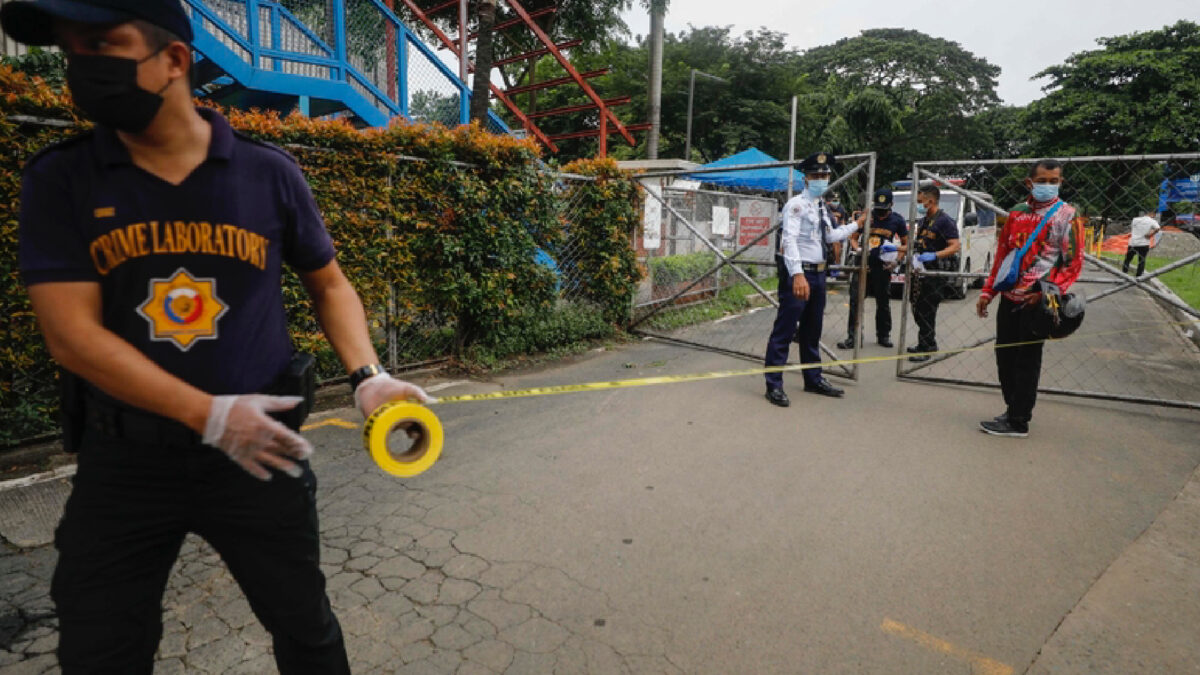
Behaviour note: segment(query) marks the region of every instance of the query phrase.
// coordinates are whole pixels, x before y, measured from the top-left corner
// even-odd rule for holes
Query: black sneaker
[[[835,345],[838,349],[845,350],[852,350],[854,347],[854,342],[852,337],[849,337],[844,340],[839,342]]]
[[[787,395],[782,389],[772,388],[768,388],[766,392],[766,397],[768,401],[775,405],[782,407],[787,407],[790,405],[790,401]]]
[[[886,336],[878,338],[877,342],[879,346],[886,348],[893,348],[894,344],[889,337]]]
[[[1019,424],[1009,421],[1006,416],[1005,421],[993,420],[980,422],[980,429],[989,435],[1023,438],[1028,436],[1028,424]]]
[[[907,359],[911,362],[918,363],[928,362],[931,358],[931,356],[927,354],[921,355],[911,356]]]

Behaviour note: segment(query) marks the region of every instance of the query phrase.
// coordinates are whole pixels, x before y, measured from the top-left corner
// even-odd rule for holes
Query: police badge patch
[[[185,268],[180,268],[168,279],[151,279],[149,283],[149,297],[136,311],[149,322],[150,340],[172,342],[182,351],[187,352],[196,341],[218,338],[218,321],[228,310],[228,306],[222,302],[216,294],[216,280],[211,278],[194,278]]]

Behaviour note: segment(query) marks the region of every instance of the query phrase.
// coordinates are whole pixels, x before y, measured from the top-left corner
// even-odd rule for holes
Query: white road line
[[[460,381],[453,381],[436,384],[425,388],[426,393],[430,393],[435,392],[466,384],[470,384],[470,380],[464,380]]]

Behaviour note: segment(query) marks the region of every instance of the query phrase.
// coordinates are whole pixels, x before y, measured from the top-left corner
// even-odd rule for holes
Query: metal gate
[[[631,332],[761,363],[778,305],[776,268],[774,259],[775,233],[780,227],[780,213],[791,189],[802,189],[803,175],[792,169],[794,163],[778,162],[685,171],[654,172],[636,176],[644,189],[646,204],[644,231],[637,247],[648,271],[635,302]],[[826,195],[838,200],[848,213],[858,210],[870,211],[876,157],[873,152],[840,157]],[[828,361],[853,360],[858,353],[837,353],[832,345],[846,334],[849,312],[850,272],[865,272],[865,257],[859,269],[836,265],[831,268],[821,350]],[[827,366],[826,373],[857,380],[856,364]],[[861,283],[852,292],[863,293]]]
[[[1083,273],[1071,292],[1083,292],[1089,298],[1084,323],[1074,335],[1062,340],[1052,340],[1045,346],[1040,392],[1187,408],[1200,408],[1200,249],[1200,234],[1196,229],[1196,187],[1200,180],[1200,153],[1147,156],[1057,158],[1064,168],[1063,199],[1077,208],[1086,252]],[[943,277],[943,298],[936,314],[936,343],[942,353],[917,363],[905,354],[905,343],[915,346],[912,308],[922,299],[915,293],[911,258],[907,263],[896,373],[900,379],[998,387],[994,353],[996,303],[988,320],[975,316],[977,293],[993,264],[996,237],[1010,207],[1023,202],[1027,193],[1023,182],[1036,159],[924,162],[913,165],[913,185],[936,184],[942,193],[942,206],[958,221],[963,249],[958,272],[924,273],[925,278]],[[1151,249],[1144,275],[1136,277],[1136,255],[1126,272],[1125,244],[1133,217],[1157,211],[1166,226]],[[914,199],[905,204],[910,222],[916,219]]]

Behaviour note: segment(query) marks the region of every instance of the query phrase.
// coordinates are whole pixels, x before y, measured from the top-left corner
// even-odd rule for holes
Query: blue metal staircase
[[[380,0],[185,0],[193,19],[197,95],[234,107],[257,107],[286,113],[297,109],[310,116],[349,115],[358,125],[385,126],[395,117],[454,125],[467,122],[471,89]],[[488,128],[507,133],[508,127],[492,112]]]

